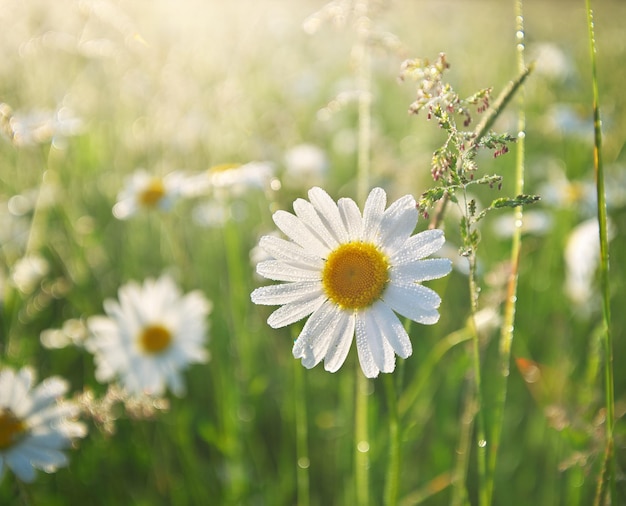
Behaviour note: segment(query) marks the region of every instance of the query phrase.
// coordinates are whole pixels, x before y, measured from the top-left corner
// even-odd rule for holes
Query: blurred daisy
[[[564,254],[566,265],[565,292],[571,301],[582,310],[588,310],[595,293],[595,279],[600,260],[600,251],[599,228],[597,218],[591,218],[574,227],[567,240]],[[609,241],[615,235],[610,221],[608,227]]]
[[[324,151],[317,146],[310,144],[300,144],[287,151],[285,155],[285,170],[284,180],[287,185],[300,187],[304,186],[309,187],[323,182],[328,168],[328,160]]]
[[[117,377],[130,394],[162,395],[167,387],[177,396],[183,395],[185,390],[179,371],[192,363],[202,363],[208,361],[208,354],[204,347],[207,333],[206,317],[211,312],[211,304],[198,290],[182,296],[178,288],[170,277],[166,275],[156,280],[147,279],[142,286],[133,281],[119,288],[119,302],[109,299],[104,301],[104,309],[108,316],[96,316],[89,318],[87,323],[90,335],[84,346],[93,353],[96,366],[96,379],[101,382],[109,382]]]
[[[37,254],[31,254],[18,260],[13,266],[11,276],[13,282],[18,289],[25,294],[29,294],[33,292],[45,277],[48,273],[50,268],[48,263],[45,258]]]
[[[194,177],[189,178],[185,186],[185,195],[190,197],[210,194],[219,199],[225,200],[242,196],[250,190],[256,189],[264,191],[270,188],[272,181],[275,177],[275,166],[269,162],[250,162],[245,164],[231,163],[226,163],[213,166],[206,171]]]
[[[86,433],[86,427],[81,423],[72,419],[79,414],[79,407],[72,402],[59,399],[68,391],[68,384],[63,378],[51,377],[33,388],[35,377],[34,371],[26,366],[17,372],[8,368],[0,370],[0,480],[8,467],[23,481],[30,482],[35,479],[35,468],[51,473],[68,464],[68,459],[61,450],[69,446],[73,438],[84,437]]]
[[[543,235],[549,232],[552,227],[552,216],[545,212],[538,210],[531,210],[524,212],[522,221],[518,223],[514,214],[510,213],[503,214],[494,219],[492,223],[492,229],[495,235],[502,239],[508,239],[512,237],[514,232],[517,227],[521,228],[522,234]]]
[[[38,110],[26,113],[20,112],[11,113],[8,122],[10,139],[16,146],[27,146],[44,143],[52,142],[56,148],[64,148],[66,138],[82,133],[84,126],[82,119],[76,117],[68,107],[61,107],[56,111]]]
[[[130,218],[141,210],[158,209],[162,211],[169,211],[180,196],[185,180],[183,175],[178,172],[173,172],[163,177],[150,174],[145,169],[139,169],[127,179],[125,186],[118,195],[117,202],[113,208],[113,213],[116,218],[123,220]]]
[[[374,188],[368,197],[362,214],[354,201],[344,197],[335,203],[321,187],[309,190],[309,201],[298,199],[293,204],[295,215],[279,210],[273,216],[275,224],[291,241],[271,236],[262,237],[259,244],[274,258],[257,264],[257,272],[266,278],[286,282],[256,289],[251,295],[252,301],[258,304],[282,306],[270,315],[267,323],[274,328],[283,327],[310,315],[293,348],[294,358],[301,358],[305,367],[312,368],[323,359],[326,371],[335,372],[344,364],[354,336],[361,368],[366,377],[373,378],[381,372],[391,373],[395,367],[395,354],[406,359],[412,352],[412,345],[404,328],[394,311],[418,323],[435,324],[439,318],[440,297],[432,290],[423,286],[420,282],[445,276],[452,269],[449,259],[423,259],[441,248],[445,241],[442,230],[430,230],[411,236],[418,219],[415,199],[409,195],[402,197],[385,210],[386,194],[381,188]]]

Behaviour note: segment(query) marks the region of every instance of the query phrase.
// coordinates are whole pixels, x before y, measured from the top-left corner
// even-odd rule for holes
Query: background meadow
[[[40,379],[59,374],[71,383],[71,394],[93,410],[82,414],[90,433],[67,452],[71,463],[53,474],[39,472],[34,484],[22,484],[8,471],[0,483],[0,504],[354,505],[354,348],[338,373],[303,369],[290,351],[299,327],[272,330],[265,322],[272,309],[251,304],[250,291],[264,283],[254,272],[259,236],[273,232],[272,211],[287,209],[315,183],[335,197],[356,196],[357,122],[354,31],[350,19],[310,17],[325,5],[324,1],[86,1],[3,0],[0,12],[0,102],[11,107],[20,135],[0,138],[0,365],[14,367],[33,366]],[[524,85],[526,193],[541,195],[541,201],[525,209],[512,358],[492,504],[592,505],[604,452],[602,314],[597,281],[597,230],[589,236],[581,226],[596,216],[589,46],[584,1],[524,1],[526,59],[536,66]],[[396,391],[402,454],[398,504],[461,504],[465,482],[468,502],[477,503],[477,478],[472,431],[471,346],[464,329],[470,310],[465,259],[459,256],[458,214],[451,208],[442,224],[455,268],[448,277],[427,283],[443,298],[438,325],[409,327],[414,353],[389,377],[369,381],[369,503],[382,505],[390,442],[390,384]],[[377,38],[372,47],[371,185],[386,188],[390,202],[407,193],[417,196],[434,185],[430,173],[431,154],[446,139],[433,121],[406,113],[415,95],[415,83],[397,79],[404,59],[446,54],[451,67],[447,77],[463,97],[490,86],[496,95],[517,75],[514,1],[372,1],[370,16]],[[93,357],[83,346],[86,318],[103,313],[103,305],[124,283],[158,277],[169,272],[184,292],[200,289],[211,302],[208,364],[193,364],[184,372],[185,396],[118,403],[95,378]],[[622,1],[600,0],[594,4],[610,237],[610,284],[615,365],[617,495],[623,502],[624,430],[619,420],[626,409],[626,370],[619,365],[626,352],[624,341],[626,192],[626,38],[623,31],[626,7]],[[195,176],[222,164],[258,162],[272,169],[271,176],[217,195],[183,197],[167,212],[141,212],[122,221],[111,212],[128,177],[140,168],[161,176],[177,170]],[[499,324],[511,246],[513,215],[505,210],[492,212],[480,225],[478,273],[484,407],[489,418],[497,367]],[[480,173],[504,176],[502,189],[478,188],[474,197],[482,204],[514,192],[515,144],[510,153],[496,158],[486,153],[478,159]],[[321,148],[327,169],[309,179],[294,175],[287,153],[302,143]],[[494,128],[516,134],[517,96],[499,118]]]

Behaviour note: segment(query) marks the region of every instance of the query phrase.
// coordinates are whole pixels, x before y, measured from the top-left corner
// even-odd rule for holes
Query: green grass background
[[[0,15],[0,100],[19,110],[68,106],[85,120],[85,130],[60,149],[49,144],[19,148],[0,142],[0,213],[7,214],[7,199],[41,187],[55,187],[56,203],[23,218],[32,225],[33,247],[50,262],[51,272],[33,295],[21,296],[8,282],[10,268],[23,252],[7,240],[2,246],[2,365],[34,365],[41,377],[64,375],[76,393],[87,387],[102,395],[107,387],[95,383],[92,357],[81,348],[44,349],[38,338],[43,329],[59,328],[66,319],[102,314],[102,302],[126,282],[173,272],[184,290],[201,289],[212,302],[209,364],[192,366],[185,374],[188,392],[184,398],[170,398],[170,409],[151,420],[132,420],[120,413],[115,435],[102,434],[90,421],[90,434],[69,452],[70,466],[51,475],[41,473],[32,485],[18,484],[9,472],[0,484],[0,504],[297,505],[294,367],[301,367],[290,355],[294,329],[272,330],[264,323],[271,309],[252,305],[248,294],[259,284],[248,256],[259,236],[272,230],[271,213],[277,208],[290,209],[292,198],[305,195],[305,189],[277,192],[272,203],[261,193],[250,193],[240,204],[246,213],[223,228],[204,229],[191,220],[192,203],[183,202],[169,215],[142,215],[121,223],[110,212],[125,177],[141,166],[161,174],[173,170],[201,171],[219,163],[269,159],[282,169],[284,151],[301,142],[312,142],[326,149],[331,167],[325,187],[334,197],[355,195],[356,106],[349,103],[325,122],[316,114],[341,91],[354,89],[351,28],[324,24],[314,36],[302,31],[302,21],[324,2],[264,0],[209,1],[63,2],[4,0]],[[581,202],[556,206],[545,199],[534,207],[549,213],[553,224],[548,233],[523,237],[513,356],[541,363],[542,380],[530,386],[512,366],[495,485],[494,505],[588,505],[594,496],[603,448],[599,294],[588,301],[588,312],[574,308],[564,291],[564,247],[573,227],[595,213]],[[402,60],[446,53],[452,66],[448,77],[461,96],[491,85],[496,94],[515,76],[515,18],[513,1],[397,1],[376,8],[372,16],[376,29],[396,35],[403,47],[374,49],[372,184],[385,186],[392,200],[408,192],[418,195],[430,186],[430,154],[444,139],[433,123],[406,114],[414,93],[413,84],[397,82]],[[448,278],[428,283],[442,295],[441,321],[434,327],[410,326],[414,352],[393,374],[399,392],[417,392],[401,415],[402,442],[401,495],[404,504],[449,504],[465,401],[470,394],[470,348],[461,343],[435,356],[445,337],[464,327],[469,310],[466,276],[455,270]],[[556,167],[574,181],[593,180],[590,66],[584,2],[527,0],[524,6],[528,62],[539,43],[554,43],[564,52],[570,66],[567,75],[552,77],[536,70],[526,83],[526,191],[536,194]],[[340,372],[330,375],[320,366],[304,373],[310,459],[310,500],[313,505],[352,505],[354,349]],[[624,183],[626,126],[626,37],[622,34],[626,8],[622,1],[595,1],[598,66],[607,178],[613,189]],[[624,342],[626,201],[612,207],[611,277],[617,416],[625,409],[626,371],[620,365],[626,351]],[[381,504],[389,447],[387,402],[381,378],[372,381],[369,407],[371,504]],[[482,307],[499,308],[505,279],[500,273],[509,257],[510,243],[494,234],[495,211],[482,223],[479,256]],[[503,189],[476,192],[483,202],[512,193],[515,146],[508,156],[478,159],[481,172],[504,175]],[[483,336],[483,380],[487,410],[496,369],[497,330]],[[554,126],[551,110],[565,104],[583,125],[582,133]],[[617,420],[618,496],[623,499],[624,428]],[[515,133],[515,103],[499,120],[497,128]],[[476,465],[470,455],[467,482],[471,502],[476,500]],[[458,224],[451,213],[444,223],[447,238],[458,246]],[[557,407],[562,425],[545,414]]]

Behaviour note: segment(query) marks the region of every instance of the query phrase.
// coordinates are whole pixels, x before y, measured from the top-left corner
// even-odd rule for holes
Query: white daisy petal
[[[368,324],[370,324],[368,314],[367,312],[363,312],[356,315],[355,337],[358,356],[360,365],[364,375],[368,378],[373,378],[377,377],[380,371],[373,356],[368,337]]]
[[[278,305],[293,302],[297,302],[298,300],[311,298],[311,296],[316,296],[322,294],[322,284],[318,281],[303,281],[301,282],[286,283],[275,285],[264,286],[254,290],[251,295],[251,298],[254,303],[262,305]]]
[[[353,241],[361,238],[362,228],[362,217],[359,209],[356,203],[352,199],[346,198],[341,198],[338,202],[338,208],[342,221],[347,232],[347,241]]]
[[[295,358],[302,358],[302,364],[308,368],[312,368],[320,362],[325,355],[334,336],[336,327],[341,321],[339,310],[337,306],[327,301],[316,310],[308,320],[299,336],[294,344],[292,352]]]
[[[378,321],[376,317],[377,308],[383,303],[380,301],[367,310],[361,313],[364,321],[368,340],[369,348],[377,368],[384,373],[391,373],[395,368],[395,356],[394,351],[388,340],[385,338],[384,331],[386,328],[381,329]]]
[[[390,278],[392,283],[394,282],[404,284],[411,282],[431,280],[440,278],[446,275],[451,271],[452,265],[450,259],[436,258],[434,259],[422,259],[409,263],[390,268]]]
[[[374,188],[371,191],[366,201],[363,212],[363,226],[362,239],[365,241],[377,243],[380,232],[380,226],[385,209],[386,199],[386,194],[382,188]]]
[[[333,234],[331,229],[323,222],[315,207],[309,202],[303,199],[297,199],[293,204],[293,208],[296,215],[308,228],[311,235],[317,238],[326,246],[330,249],[336,248],[339,243],[337,239]]]
[[[288,212],[279,210],[274,213],[273,220],[280,230],[288,237],[306,250],[316,255],[321,258],[325,258],[330,250],[327,246],[322,243],[317,237],[313,235],[308,227],[297,217]]]
[[[418,284],[412,284],[402,285],[390,283],[387,287],[383,295],[383,299],[393,310],[406,317],[418,323],[425,324],[435,324],[439,319],[439,314],[437,310],[441,301],[440,297],[433,290]]]
[[[378,301],[372,308],[372,313],[377,323],[378,328],[386,341],[387,340],[397,355],[405,359],[409,357],[412,353],[412,345],[406,330],[392,310],[382,301]]]
[[[421,259],[434,253],[442,247],[445,241],[443,231],[439,229],[433,229],[421,232],[409,238],[395,254],[393,254],[390,260],[393,265],[401,265],[412,262],[416,259]]]
[[[341,311],[338,325],[335,331],[335,337],[329,346],[324,361],[325,370],[334,373],[343,365],[350,349],[354,337],[356,321],[355,314]]]
[[[265,278],[277,281],[287,281],[291,282],[298,281],[305,281],[320,280],[320,271],[318,270],[304,269],[290,265],[278,260],[268,260],[259,263],[257,266],[257,273]]]
[[[414,230],[417,223],[419,214],[416,205],[415,199],[410,195],[406,195],[392,204],[383,215],[380,227],[381,231],[380,243],[384,246],[387,254],[391,256],[404,244]]]
[[[282,260],[296,267],[322,270],[323,266],[323,260],[319,257],[311,254],[295,243],[273,236],[263,236],[260,240],[260,246],[269,254],[277,260]]]
[[[267,321],[268,324],[273,328],[280,328],[300,320],[312,313],[321,306],[326,299],[325,295],[316,296],[313,293],[309,298],[303,299],[283,305],[271,314]]]
[[[338,243],[343,243],[348,241],[348,234],[346,228],[343,223],[338,207],[329,195],[322,189],[318,187],[313,187],[308,193],[310,201],[317,211],[326,228],[333,233],[334,237]]]

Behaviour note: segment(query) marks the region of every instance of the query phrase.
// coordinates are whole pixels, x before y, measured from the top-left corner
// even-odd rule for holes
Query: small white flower
[[[394,311],[418,323],[435,324],[439,318],[440,297],[432,290],[423,286],[420,282],[443,277],[451,271],[451,262],[447,259],[423,259],[441,248],[445,241],[442,230],[429,230],[412,236],[418,217],[415,199],[409,195],[402,197],[385,210],[386,194],[381,188],[374,188],[368,197],[362,214],[354,201],[343,197],[336,204],[321,187],[309,190],[309,201],[298,199],[293,204],[295,215],[279,210],[273,216],[275,224],[291,241],[271,236],[262,237],[259,244],[274,258],[257,264],[257,272],[264,277],[285,283],[257,288],[250,297],[256,304],[281,305],[267,320],[272,328],[284,327],[310,315],[293,348],[294,358],[301,358],[305,367],[312,368],[323,359],[326,371],[335,372],[344,364],[354,336],[361,368],[366,377],[375,378],[381,372],[389,373],[395,369],[395,353],[405,359],[413,352],[409,337]]]
[[[270,188],[275,175],[275,166],[269,162],[250,162],[245,164],[233,163],[225,163],[212,166],[208,170],[190,178],[186,181],[184,192],[185,196],[192,197],[210,194],[219,199],[226,200],[243,196],[250,190],[260,190],[264,191]]]
[[[32,293],[49,271],[49,265],[45,258],[39,255],[33,254],[22,258],[15,263],[12,270],[12,279],[14,284],[22,293],[27,294]]]
[[[158,209],[162,211],[169,211],[181,194],[181,190],[185,183],[184,176],[178,172],[173,172],[163,177],[149,174],[145,169],[139,169],[127,179],[125,186],[118,195],[117,202],[113,208],[113,213],[116,218],[123,220],[128,219],[142,210]]]
[[[521,222],[517,221],[515,215],[511,213],[502,214],[495,219],[492,224],[492,230],[496,236],[503,239],[507,239],[513,236],[514,232],[517,227],[521,228],[522,233],[538,235],[543,235],[549,232],[553,225],[551,215],[541,210],[531,210],[524,212]]]
[[[594,304],[594,287],[595,279],[600,260],[600,251],[599,228],[597,218],[592,218],[582,222],[573,229],[568,238],[564,253],[566,267],[565,292],[573,303],[586,311]],[[615,234],[609,221],[608,226],[609,240]]]
[[[65,138],[80,134],[83,130],[84,126],[82,120],[74,115],[74,114],[68,107],[60,107],[57,111],[39,110],[26,113],[19,112],[13,113],[9,120],[10,133],[12,142],[18,146],[28,146],[36,144],[51,142],[58,148],[63,148]]]
[[[60,400],[69,388],[67,382],[59,377],[51,377],[34,387],[35,375],[31,368],[21,368],[17,373],[13,369],[7,368],[0,370],[0,480],[8,467],[23,481],[30,482],[35,479],[35,468],[51,473],[68,464],[68,459],[61,450],[69,446],[73,438],[84,437],[86,433],[86,427],[81,423],[72,419],[79,414],[79,407],[72,402]]]
[[[106,382],[118,378],[130,394],[162,395],[167,387],[177,396],[183,395],[185,390],[179,371],[191,363],[202,363],[208,361],[208,354],[204,347],[207,333],[206,317],[211,312],[211,303],[198,291],[191,292],[183,296],[171,278],[165,275],[156,280],[148,279],[141,285],[131,282],[121,287],[118,292],[119,302],[109,299],[104,302],[104,309],[108,316],[92,316],[87,322],[91,335],[84,346],[93,353],[96,365],[96,380]]]

